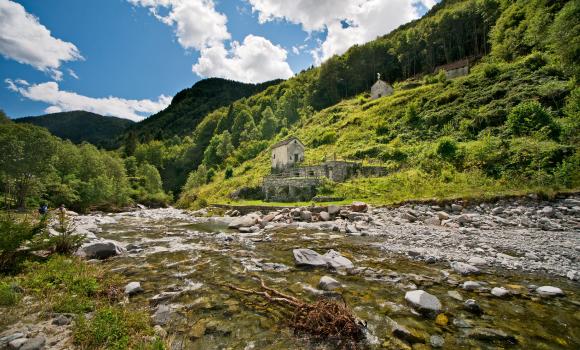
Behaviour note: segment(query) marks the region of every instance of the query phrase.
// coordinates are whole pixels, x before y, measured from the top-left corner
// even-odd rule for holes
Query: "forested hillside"
[[[199,81],[191,87],[178,92],[173,98],[171,104],[165,109],[137,124],[128,129],[125,137],[130,143],[136,140],[145,141],[166,139],[174,136],[183,136],[191,133],[206,114],[222,106],[226,106],[234,101],[260,92],[269,86],[281,82],[276,80],[259,84],[249,84],[218,78],[211,78]]]
[[[104,116],[86,111],[72,111],[70,112],[64,112],[48,114],[40,116],[15,119],[16,123],[27,123],[43,127],[49,130],[52,134],[61,138],[70,140],[74,143],[88,142],[94,145],[108,149],[118,148],[120,145],[117,141],[127,127],[135,123],[129,120],[113,117]]]

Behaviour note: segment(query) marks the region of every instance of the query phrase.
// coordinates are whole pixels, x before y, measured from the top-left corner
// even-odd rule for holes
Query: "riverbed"
[[[173,349],[333,349],[331,344],[311,341],[308,337],[293,334],[285,318],[275,307],[255,298],[242,295],[224,286],[229,284],[245,288],[257,288],[253,275],[261,276],[268,285],[306,301],[314,301],[318,298],[340,294],[358,317],[366,322],[367,334],[361,348],[377,349],[426,348],[441,346],[447,349],[494,349],[498,348],[531,349],[574,349],[580,347],[580,306],[578,282],[548,273],[534,273],[492,265],[481,267],[481,274],[463,275],[451,269],[448,261],[440,259],[414,260],[385,248],[385,237],[380,235],[348,235],[336,230],[296,225],[279,225],[255,232],[242,233],[227,227],[227,220],[199,218],[175,209],[156,209],[114,214],[97,214],[77,218],[82,223],[90,222],[90,229],[98,239],[116,240],[127,249],[126,253],[97,263],[104,264],[112,271],[122,274],[130,281],[140,282],[144,292],[131,297],[128,302],[147,302],[150,306],[152,321],[167,331]],[[332,249],[353,262],[354,268],[347,270],[296,266],[293,249],[308,248],[322,254]],[[405,301],[405,294],[413,290],[424,290],[440,299],[445,317],[431,318],[421,315]],[[330,276],[343,286],[332,293],[318,289],[321,276]],[[554,286],[566,293],[559,297],[542,297],[535,290],[540,286]],[[405,327],[413,335],[400,340],[392,334],[394,325]],[[464,305],[467,299],[474,299],[482,312],[474,312]],[[507,295],[498,298],[490,292],[496,286],[508,291]],[[475,289],[464,288],[466,281],[480,282]]]

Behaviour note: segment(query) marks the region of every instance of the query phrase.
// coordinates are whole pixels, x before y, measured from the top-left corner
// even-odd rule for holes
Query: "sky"
[[[12,118],[75,110],[85,110],[100,114],[140,121],[166,107],[176,93],[204,78],[217,77],[252,83],[289,78],[312,65],[317,66],[333,55],[344,53],[351,45],[368,42],[423,14],[439,0],[82,0],[0,0],[0,107]]]

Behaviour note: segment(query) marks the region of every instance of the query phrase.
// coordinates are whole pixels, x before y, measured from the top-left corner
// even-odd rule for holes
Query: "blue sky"
[[[434,4],[435,0],[141,0],[101,0],[97,1],[59,0],[46,1],[30,0],[0,0],[0,107],[12,118],[53,112],[80,109],[136,120],[140,120],[165,107],[174,94],[201,79],[214,76],[248,82],[258,82],[279,78],[287,78],[311,65],[316,65],[334,54],[340,54],[353,44],[366,42],[420,16]]]

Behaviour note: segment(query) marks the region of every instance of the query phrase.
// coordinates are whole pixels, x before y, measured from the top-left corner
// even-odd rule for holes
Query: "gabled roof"
[[[469,66],[469,60],[467,59],[463,59],[448,64],[439,66],[435,68],[435,72],[437,72],[442,69],[446,71],[461,68],[467,66]]]
[[[297,138],[293,136],[285,140],[279,142],[275,144],[270,148],[273,149],[286,145],[295,140],[298,141],[304,148],[304,144]]]
[[[390,87],[392,86],[388,83],[382,80],[377,80],[373,85],[373,86],[378,85],[384,85],[388,87]]]

